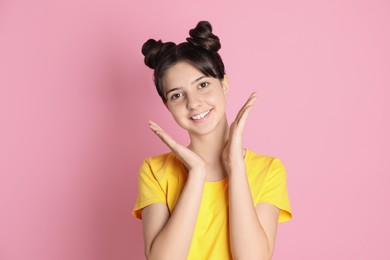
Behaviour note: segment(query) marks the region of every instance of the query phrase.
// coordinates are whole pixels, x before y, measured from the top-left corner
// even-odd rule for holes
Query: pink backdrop
[[[390,182],[389,150],[390,24],[390,3],[386,1],[349,1],[343,0],[321,1],[212,1],[128,1],[112,0],[12,1],[2,0],[0,7],[0,260],[82,260],[143,259],[141,222],[133,218],[130,212],[136,197],[138,168],[143,158],[166,151],[165,146],[147,129],[147,121],[152,118],[166,128],[181,142],[187,142],[185,134],[175,125],[159,99],[152,83],[152,72],[144,65],[140,51],[142,43],[150,37],[182,42],[198,20],[209,20],[222,41],[221,53],[231,80],[228,115],[231,120],[251,91],[256,90],[260,97],[250,115],[246,131],[245,145],[258,152],[280,157],[287,168],[289,191],[294,214],[293,221],[280,225],[274,259],[320,260],[339,259],[390,259],[390,250],[388,246]]]

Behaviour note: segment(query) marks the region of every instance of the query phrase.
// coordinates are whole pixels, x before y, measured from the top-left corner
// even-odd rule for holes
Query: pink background
[[[160,101],[152,83],[152,71],[144,66],[140,48],[148,37],[182,42],[198,20],[209,20],[222,41],[222,54],[231,82],[228,116],[230,121],[251,91],[257,91],[260,97],[250,115],[246,130],[245,145],[258,152],[280,157],[287,168],[289,192],[294,213],[293,221],[279,225],[275,259],[319,260],[340,259],[390,259],[389,239],[390,157],[389,89],[390,83],[390,1],[349,1],[343,0],[321,1],[177,1],[138,1],[104,0],[18,1],[2,0],[0,7],[0,260],[64,260],[143,259],[142,223],[130,216],[137,190],[137,172],[143,158],[167,151],[166,147],[147,129],[147,121],[153,118],[181,142],[187,142],[187,136],[177,127]]]

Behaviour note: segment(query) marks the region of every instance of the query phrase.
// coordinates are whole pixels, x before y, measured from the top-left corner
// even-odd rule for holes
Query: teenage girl
[[[256,99],[256,93],[251,94],[249,98],[238,113],[234,121],[229,126],[226,115],[226,101],[229,91],[229,81],[225,73],[224,65],[218,51],[221,47],[219,38],[212,33],[212,27],[208,22],[202,21],[191,31],[187,41],[177,45],[171,42],[165,43],[151,39],[144,43],[141,51],[145,57],[145,64],[154,70],[154,79],[157,90],[164,104],[180,127],[188,132],[191,143],[187,146],[180,145],[166,132],[154,122],[149,122],[150,129],[167,145],[171,152],[146,159],[141,166],[139,174],[138,197],[132,214],[142,220],[143,227],[145,255],[147,259],[214,259],[218,260],[231,259],[271,259],[274,249],[278,223],[291,219],[291,213],[286,184],[286,174],[283,165],[279,159],[271,156],[261,155],[242,147],[243,131],[250,110]]]

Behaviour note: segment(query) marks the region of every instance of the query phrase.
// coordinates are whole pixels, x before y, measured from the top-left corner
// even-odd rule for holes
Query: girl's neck
[[[211,165],[216,165],[221,163],[221,156],[227,142],[229,133],[229,126],[226,120],[222,121],[220,126],[219,126],[211,133],[207,135],[198,136],[194,136],[190,135],[191,144],[187,147],[200,156],[204,160],[206,164]]]

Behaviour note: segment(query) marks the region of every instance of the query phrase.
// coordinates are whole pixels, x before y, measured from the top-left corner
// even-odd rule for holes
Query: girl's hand
[[[197,169],[202,170],[204,173],[205,168],[205,164],[201,157],[200,157],[195,153],[186,147],[178,143],[159,126],[155,123],[149,120],[149,128],[156,134],[185,165],[189,172],[192,170]]]
[[[245,152],[242,146],[243,133],[247,118],[250,110],[258,95],[254,92],[250,96],[244,105],[240,110],[237,115],[235,119],[232,123],[229,130],[229,137],[226,145],[222,155],[222,160],[226,171],[229,176],[234,166],[240,165],[240,166],[244,164],[244,159]]]

